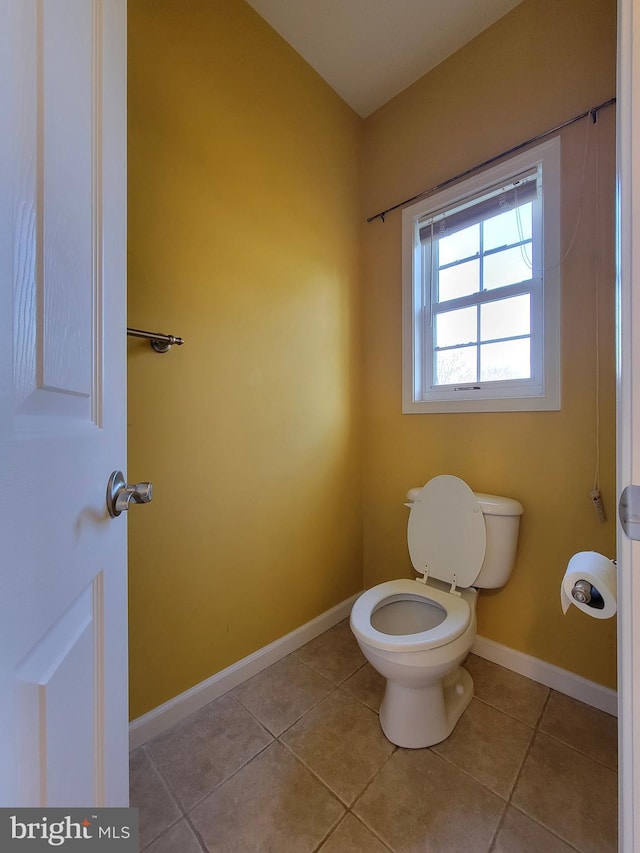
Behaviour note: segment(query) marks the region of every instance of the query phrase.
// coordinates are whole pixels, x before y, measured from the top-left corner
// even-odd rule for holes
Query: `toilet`
[[[410,557],[419,578],[394,580],[380,584],[364,592],[352,607],[350,626],[365,657],[387,681],[379,715],[383,733],[393,743],[404,748],[423,748],[448,738],[473,695],[473,682],[468,672],[460,666],[471,649],[476,633],[476,603],[479,590],[503,587],[509,579],[514,563],[522,505],[514,499],[474,492],[462,479],[449,475],[439,475],[419,489],[412,489],[407,496],[409,502],[408,541]]]

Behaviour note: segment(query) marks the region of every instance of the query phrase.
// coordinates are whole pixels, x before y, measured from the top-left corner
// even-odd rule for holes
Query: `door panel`
[[[126,3],[122,0],[0,0],[0,77],[8,84],[0,89],[0,113],[6,133],[0,135],[0,655],[0,805],[125,805],[127,801],[128,729],[127,699],[126,516],[111,520],[105,508],[106,483],[113,468],[125,468],[126,78]]]
[[[92,295],[96,267],[92,256],[100,245],[92,233],[99,225],[100,187],[98,182],[94,199],[93,176],[99,176],[99,130],[102,116],[99,86],[100,54],[93,42],[99,43],[101,33],[99,5],[81,0],[57,0],[56,4],[43,3],[40,9],[37,91],[41,94],[38,124],[36,161],[41,172],[38,183],[42,196],[37,207],[37,232],[41,242],[42,256],[38,265],[38,281],[41,333],[39,337],[40,387],[87,398],[91,392]]]
[[[104,773],[100,751],[95,746],[103,740],[102,722],[95,712],[102,704],[102,672],[103,652],[100,628],[101,618],[101,575],[84,591],[40,640],[16,669],[20,727],[18,753],[29,758],[26,771],[21,773],[21,800],[37,800],[51,806],[63,807],[71,802],[78,806],[88,806],[100,801]],[[83,755],[94,755],[93,761],[69,762],[67,757],[77,752]],[[70,696],[74,697],[73,705],[69,701]]]

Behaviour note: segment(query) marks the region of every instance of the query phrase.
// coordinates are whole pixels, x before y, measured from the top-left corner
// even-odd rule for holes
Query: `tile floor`
[[[346,620],[131,754],[131,804],[140,808],[141,850],[151,853],[329,853],[541,853],[606,853],[617,849],[616,719],[471,654],[465,665],[474,677],[475,697],[448,740],[429,749],[405,750],[390,744],[382,734],[376,717],[384,682],[363,658]]]

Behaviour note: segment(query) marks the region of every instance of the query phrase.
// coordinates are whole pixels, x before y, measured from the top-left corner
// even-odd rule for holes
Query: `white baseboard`
[[[302,646],[347,617],[358,593],[288,634],[219,672],[130,723],[130,750],[135,749],[217,698]],[[475,654],[610,714],[617,715],[617,692],[546,662],[477,635],[471,651]]]
[[[582,702],[617,717],[617,692],[608,688],[546,662],[477,635],[471,651],[479,656],[536,681]]]
[[[129,727],[130,737],[130,750],[135,749],[217,698],[302,646],[335,625],[350,614],[351,608],[360,593],[358,593],[281,638],[255,652],[131,722]]]

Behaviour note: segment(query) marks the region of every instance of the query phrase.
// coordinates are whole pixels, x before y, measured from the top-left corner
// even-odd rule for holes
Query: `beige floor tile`
[[[267,728],[277,737],[335,688],[334,684],[294,657],[288,656],[239,686],[233,691],[233,695]]]
[[[617,773],[543,734],[536,735],[513,794],[513,804],[569,843],[584,853],[605,853],[617,850]]]
[[[227,694],[216,700],[171,729],[155,738],[148,746],[151,755],[164,774],[179,802],[188,810],[272,741],[272,737],[237,700]]]
[[[510,795],[534,732],[532,728],[474,698],[449,738],[433,747],[434,751],[468,773],[506,800]]]
[[[492,849],[492,853],[573,853],[574,849],[561,840],[546,829],[516,809],[509,807]]]
[[[617,769],[617,741],[618,733],[617,718],[560,693],[552,691],[539,726],[540,730],[578,750],[593,759],[607,765],[613,769]]]
[[[487,853],[505,805],[503,801],[471,778],[428,749],[412,750],[401,749],[395,752],[353,808],[355,814],[397,853]]]
[[[344,808],[311,773],[280,744],[275,742],[195,808],[189,817],[211,853],[267,853],[311,853],[338,822],[344,813]]]
[[[362,823],[349,813],[329,837],[319,850],[319,853],[387,853],[390,849],[376,838]]]
[[[281,740],[348,805],[352,804],[395,748],[383,735],[376,714],[352,697],[340,691],[334,691],[282,736]]]
[[[143,853],[203,853],[203,849],[188,823],[183,819],[166,832],[149,847]]]
[[[537,724],[550,691],[547,687],[471,653],[463,664],[474,680],[475,695],[487,703],[525,723],[533,726]]]
[[[350,629],[339,624],[308,643],[294,653],[296,657],[328,679],[335,684],[340,684],[362,666],[366,661]]]
[[[385,691],[386,681],[369,663],[367,663],[345,681],[340,687],[365,704],[377,713]]]
[[[130,755],[130,802],[131,806],[139,809],[139,845],[141,849],[162,833],[169,825],[182,816],[180,809],[154,768],[144,749],[140,748]]]

